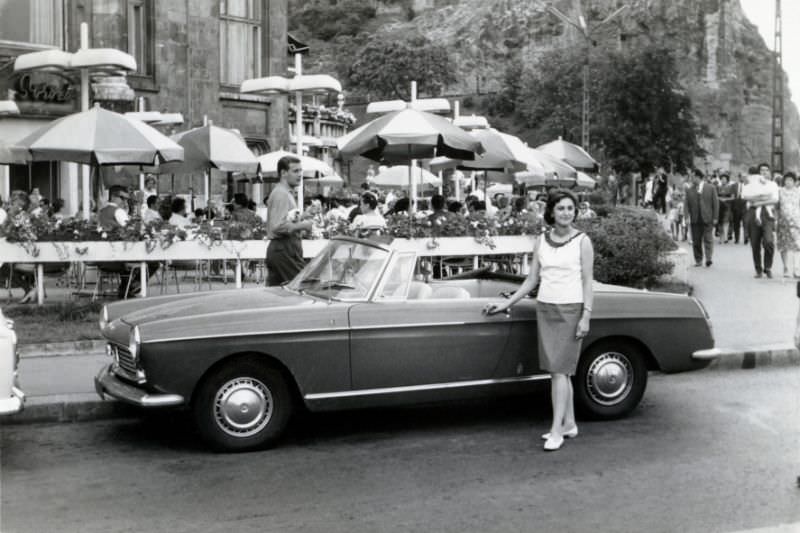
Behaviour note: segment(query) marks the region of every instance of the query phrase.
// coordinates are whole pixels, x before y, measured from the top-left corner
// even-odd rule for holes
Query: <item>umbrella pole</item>
[[[210,170],[206,170],[204,173],[204,190],[205,206],[208,210],[210,199]]]

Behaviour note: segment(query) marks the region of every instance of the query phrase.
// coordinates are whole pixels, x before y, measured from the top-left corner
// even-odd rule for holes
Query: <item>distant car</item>
[[[19,355],[17,351],[17,338],[14,328],[14,322],[10,319],[6,318],[0,309],[0,415],[8,415],[18,413],[23,409],[25,396],[18,383],[18,373]]]
[[[524,278],[483,273],[427,282],[415,279],[416,253],[397,246],[350,238],[335,238],[292,281],[282,287],[206,292],[121,301],[104,307],[100,324],[113,362],[101,369],[95,380],[97,393],[143,407],[184,406],[190,408],[201,434],[216,450],[239,451],[270,445],[282,434],[295,407],[302,406],[314,411],[395,405],[526,391],[537,381],[550,378],[538,367],[534,298],[523,299],[510,314],[484,315],[481,309],[514,291]],[[645,390],[649,369],[669,373],[703,368],[715,355],[710,319],[698,300],[684,295],[649,292],[597,283],[593,317],[574,382],[576,403],[587,416],[606,419],[624,416],[637,406]]]

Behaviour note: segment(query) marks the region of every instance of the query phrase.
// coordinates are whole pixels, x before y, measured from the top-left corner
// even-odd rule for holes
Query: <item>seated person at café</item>
[[[162,220],[161,216],[158,211],[157,208],[158,197],[155,195],[149,195],[146,200],[146,207],[143,211],[142,216],[142,220],[144,224],[148,224]]]
[[[186,200],[181,197],[176,197],[172,199],[171,208],[172,213],[168,221],[170,224],[182,229],[191,224],[191,222],[187,215],[187,211]]]
[[[115,184],[109,190],[109,202],[98,212],[98,223],[104,231],[110,231],[127,225],[129,220],[129,194],[125,188]],[[129,283],[133,263],[117,262],[102,262],[99,267],[102,271],[119,273],[120,279],[117,295],[120,299],[125,298]],[[139,279],[134,278],[130,283],[130,294],[138,294],[141,290]],[[149,278],[158,270],[159,262],[147,262]]]

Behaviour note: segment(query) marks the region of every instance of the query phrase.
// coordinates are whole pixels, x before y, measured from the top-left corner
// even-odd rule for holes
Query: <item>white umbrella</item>
[[[387,187],[399,187],[406,188],[410,186],[409,181],[409,167],[406,165],[396,165],[391,167],[386,168],[378,173],[373,179],[371,183],[378,186]],[[441,185],[441,180],[435,175],[430,172],[419,167],[411,167],[411,178],[417,184],[436,186]]]
[[[592,169],[598,164],[585,149],[580,146],[563,140],[559,137],[558,139],[542,145],[536,148],[563,161],[576,168],[587,169]]]
[[[579,188],[590,190],[594,189],[596,185],[596,180],[587,174],[579,171],[577,174],[576,187]]]
[[[300,159],[304,178],[308,178],[328,176],[335,174],[334,170],[326,163],[318,159],[307,156],[297,156],[297,154],[282,150],[268,153],[258,157],[261,170],[263,176],[273,177],[277,177],[277,165],[279,160],[286,156],[296,157]]]

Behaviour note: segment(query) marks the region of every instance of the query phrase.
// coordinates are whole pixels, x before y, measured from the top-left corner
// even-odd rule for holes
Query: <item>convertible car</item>
[[[537,381],[550,378],[538,368],[534,297],[523,299],[507,314],[486,315],[482,311],[487,304],[509,296],[521,284],[522,277],[481,272],[440,280],[419,279],[416,253],[399,246],[351,238],[336,238],[285,286],[164,296],[111,303],[103,309],[100,325],[112,360],[94,379],[97,393],[146,408],[181,405],[189,408],[204,439],[216,450],[239,451],[268,446],[278,439],[298,406],[314,411],[394,405],[524,392]],[[650,369],[670,373],[704,368],[716,354],[709,316],[697,299],[682,295],[649,292],[597,283],[591,327],[574,380],[577,407],[587,416],[606,419],[624,416],[637,406],[643,395]]]

